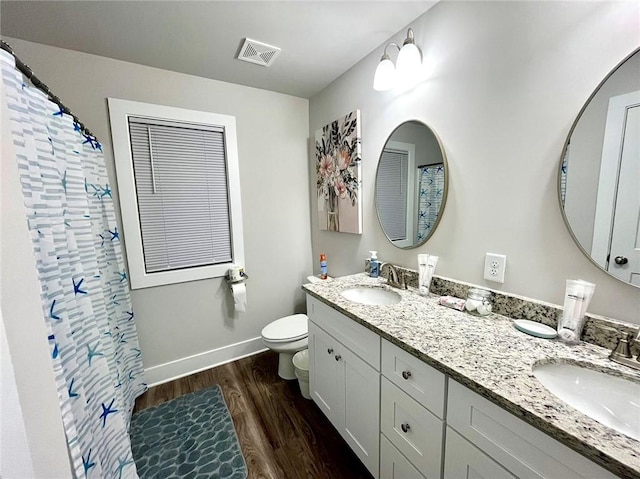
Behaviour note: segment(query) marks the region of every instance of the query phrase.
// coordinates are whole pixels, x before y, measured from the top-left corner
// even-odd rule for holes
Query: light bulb
[[[397,63],[397,75],[403,80],[408,80],[418,75],[422,60],[420,51],[414,43],[405,43],[398,54]]]
[[[389,90],[395,86],[396,78],[396,70],[390,58],[385,54],[382,58],[376,69],[374,79],[373,88],[378,91],[385,91]]]

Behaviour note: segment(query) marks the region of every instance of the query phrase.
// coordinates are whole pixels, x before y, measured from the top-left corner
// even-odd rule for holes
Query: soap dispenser
[[[370,271],[369,276],[375,278],[379,277],[379,268],[380,264],[377,257],[377,251],[370,251],[371,256],[370,259]]]

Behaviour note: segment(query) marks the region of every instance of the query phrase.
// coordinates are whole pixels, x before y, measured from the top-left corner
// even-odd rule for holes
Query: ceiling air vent
[[[246,37],[244,43],[237,57],[238,60],[244,61],[264,66],[271,66],[271,65],[279,54],[281,50],[280,48],[247,38]]]

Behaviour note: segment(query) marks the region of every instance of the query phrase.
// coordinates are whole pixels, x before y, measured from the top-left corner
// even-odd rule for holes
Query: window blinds
[[[407,212],[408,156],[407,152],[385,149],[382,154],[377,174],[376,185],[377,204],[379,216],[385,232],[391,241],[407,239]]]
[[[129,127],[144,258],[146,272],[150,273],[231,262],[232,256],[226,158],[223,128],[143,118],[129,117]]]

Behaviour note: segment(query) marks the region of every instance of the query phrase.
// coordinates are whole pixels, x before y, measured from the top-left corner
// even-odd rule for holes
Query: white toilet
[[[308,347],[308,317],[304,314],[297,314],[281,318],[267,325],[262,331],[262,339],[265,346],[274,351],[279,353],[278,375],[282,378],[288,380],[296,379],[295,370],[292,360],[295,353]]]
[[[296,314],[278,319],[264,327],[261,334],[264,345],[270,349],[279,353],[278,375],[282,378],[288,380],[296,379],[295,370],[292,360],[295,353],[308,347],[308,317],[304,314]],[[324,281],[314,276],[307,277],[309,282],[317,282]]]

